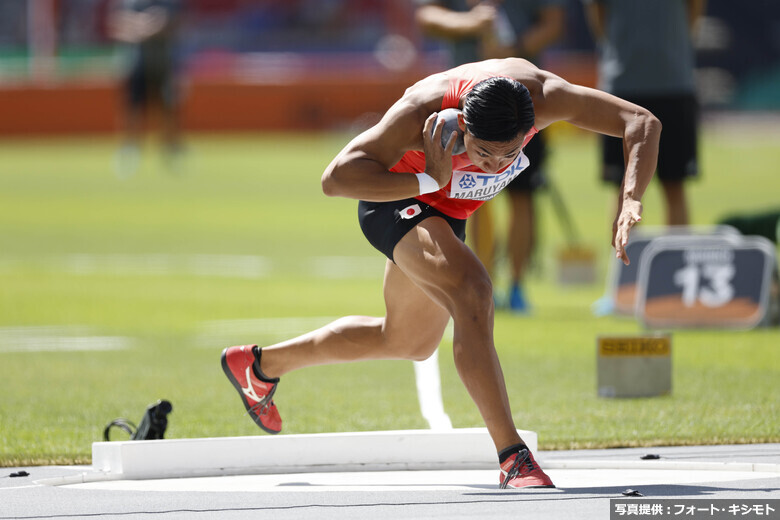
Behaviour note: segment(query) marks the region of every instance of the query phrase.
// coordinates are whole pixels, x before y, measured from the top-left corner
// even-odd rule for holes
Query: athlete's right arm
[[[322,189],[326,195],[343,197],[375,202],[399,200],[420,195],[420,182],[414,173],[394,172],[388,171],[410,150],[419,149],[421,140],[426,158],[426,173],[432,177],[439,187],[445,186],[452,175],[451,153],[455,143],[454,137],[450,138],[446,148],[441,145],[442,124],[436,124],[436,113],[430,114],[421,126],[421,121],[425,116],[424,109],[403,99],[391,108],[378,124],[356,137],[338,154],[326,169],[322,177]]]

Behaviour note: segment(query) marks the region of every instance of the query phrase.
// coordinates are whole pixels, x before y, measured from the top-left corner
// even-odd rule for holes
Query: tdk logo
[[[518,175],[530,165],[529,161],[525,155],[521,152],[513,164],[503,172],[498,174],[483,174],[465,171],[453,171],[453,181],[451,185],[450,198],[454,198],[476,200],[488,200],[494,197],[508,184]]]
[[[470,174],[466,174],[459,182],[459,186],[463,189],[467,189],[475,187],[477,183],[473,176]]]

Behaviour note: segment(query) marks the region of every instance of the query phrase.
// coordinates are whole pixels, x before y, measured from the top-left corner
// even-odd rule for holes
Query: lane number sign
[[[649,328],[701,327],[710,328],[751,328],[764,323],[767,319],[772,272],[776,269],[775,246],[763,237],[724,236],[666,236],[653,239],[644,250],[638,274],[636,317]]]

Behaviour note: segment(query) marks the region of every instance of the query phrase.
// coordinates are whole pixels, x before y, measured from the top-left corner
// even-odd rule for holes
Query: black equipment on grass
[[[118,418],[112,421],[104,428],[104,441],[110,441],[109,433],[112,427],[118,427],[130,435],[132,440],[148,440],[163,439],[167,426],[167,415],[172,412],[172,404],[166,400],[160,400],[148,406],[139,426],[124,418]]]

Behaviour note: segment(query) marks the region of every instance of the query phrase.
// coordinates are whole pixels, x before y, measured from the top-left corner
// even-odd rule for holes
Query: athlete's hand
[[[443,121],[438,121],[438,113],[435,112],[426,119],[423,129],[423,149],[426,161],[426,168],[425,172],[433,178],[438,184],[440,188],[446,186],[452,176],[452,150],[454,149],[457,139],[457,132],[453,131],[448,139],[445,147],[442,147],[442,134],[444,125]]]
[[[641,221],[642,205],[640,201],[632,199],[624,199],[621,208],[620,212],[613,225],[613,237],[612,244],[615,248],[616,252],[616,258],[621,259],[625,265],[629,265],[630,261],[625,250],[629,237],[630,229],[637,223]]]

